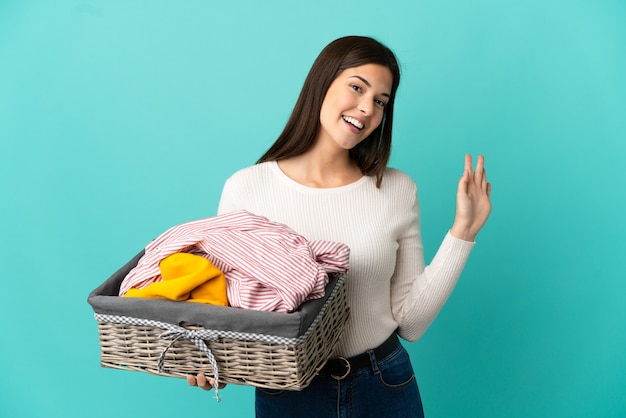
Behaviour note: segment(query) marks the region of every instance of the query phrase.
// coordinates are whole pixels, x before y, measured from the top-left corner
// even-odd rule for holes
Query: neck
[[[363,176],[359,167],[350,159],[348,150],[341,150],[341,152],[329,153],[315,147],[301,155],[283,160],[278,162],[280,168],[286,175],[297,182],[310,187],[324,188],[339,187],[356,181]]]

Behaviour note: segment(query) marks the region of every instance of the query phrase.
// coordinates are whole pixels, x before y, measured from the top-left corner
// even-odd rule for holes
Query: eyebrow
[[[371,88],[371,85],[368,80],[358,75],[354,75],[350,77],[352,77],[357,78],[363,82],[368,88]],[[390,94],[388,93],[381,93],[382,96],[386,97],[390,97]]]

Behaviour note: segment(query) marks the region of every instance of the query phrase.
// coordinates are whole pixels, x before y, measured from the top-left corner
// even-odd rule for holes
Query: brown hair
[[[368,64],[377,64],[387,67],[393,76],[392,88],[381,123],[368,137],[349,151],[351,159],[356,162],[363,174],[377,177],[377,187],[380,187],[391,149],[393,113],[395,95],[400,79],[400,71],[396,58],[391,50],[373,38],[358,36],[348,36],[333,41],[323,49],[311,67],[290,117],[283,131],[275,142],[256,163],[283,159],[303,154],[312,147],[318,135],[321,107],[328,88],[340,73],[346,69]]]

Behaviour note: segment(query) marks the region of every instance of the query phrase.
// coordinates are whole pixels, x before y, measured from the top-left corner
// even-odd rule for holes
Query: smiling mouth
[[[348,123],[349,123],[355,127],[360,130],[362,130],[364,127],[363,123],[362,123],[356,119],[348,116],[342,116],[343,120]]]

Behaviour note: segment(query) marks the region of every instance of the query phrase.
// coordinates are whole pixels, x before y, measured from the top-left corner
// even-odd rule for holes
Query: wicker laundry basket
[[[305,302],[298,310],[292,313],[263,312],[195,303],[152,299],[121,298],[117,294],[122,280],[137,263],[143,252],[137,255],[89,295],[88,301],[94,311],[98,326],[101,351],[101,366],[110,368],[137,371],[172,377],[182,377],[200,372],[219,378],[219,383],[230,383],[277,389],[300,390],[306,387],[331,355],[348,319],[349,311],[347,307],[344,276],[331,276],[323,298]]]

